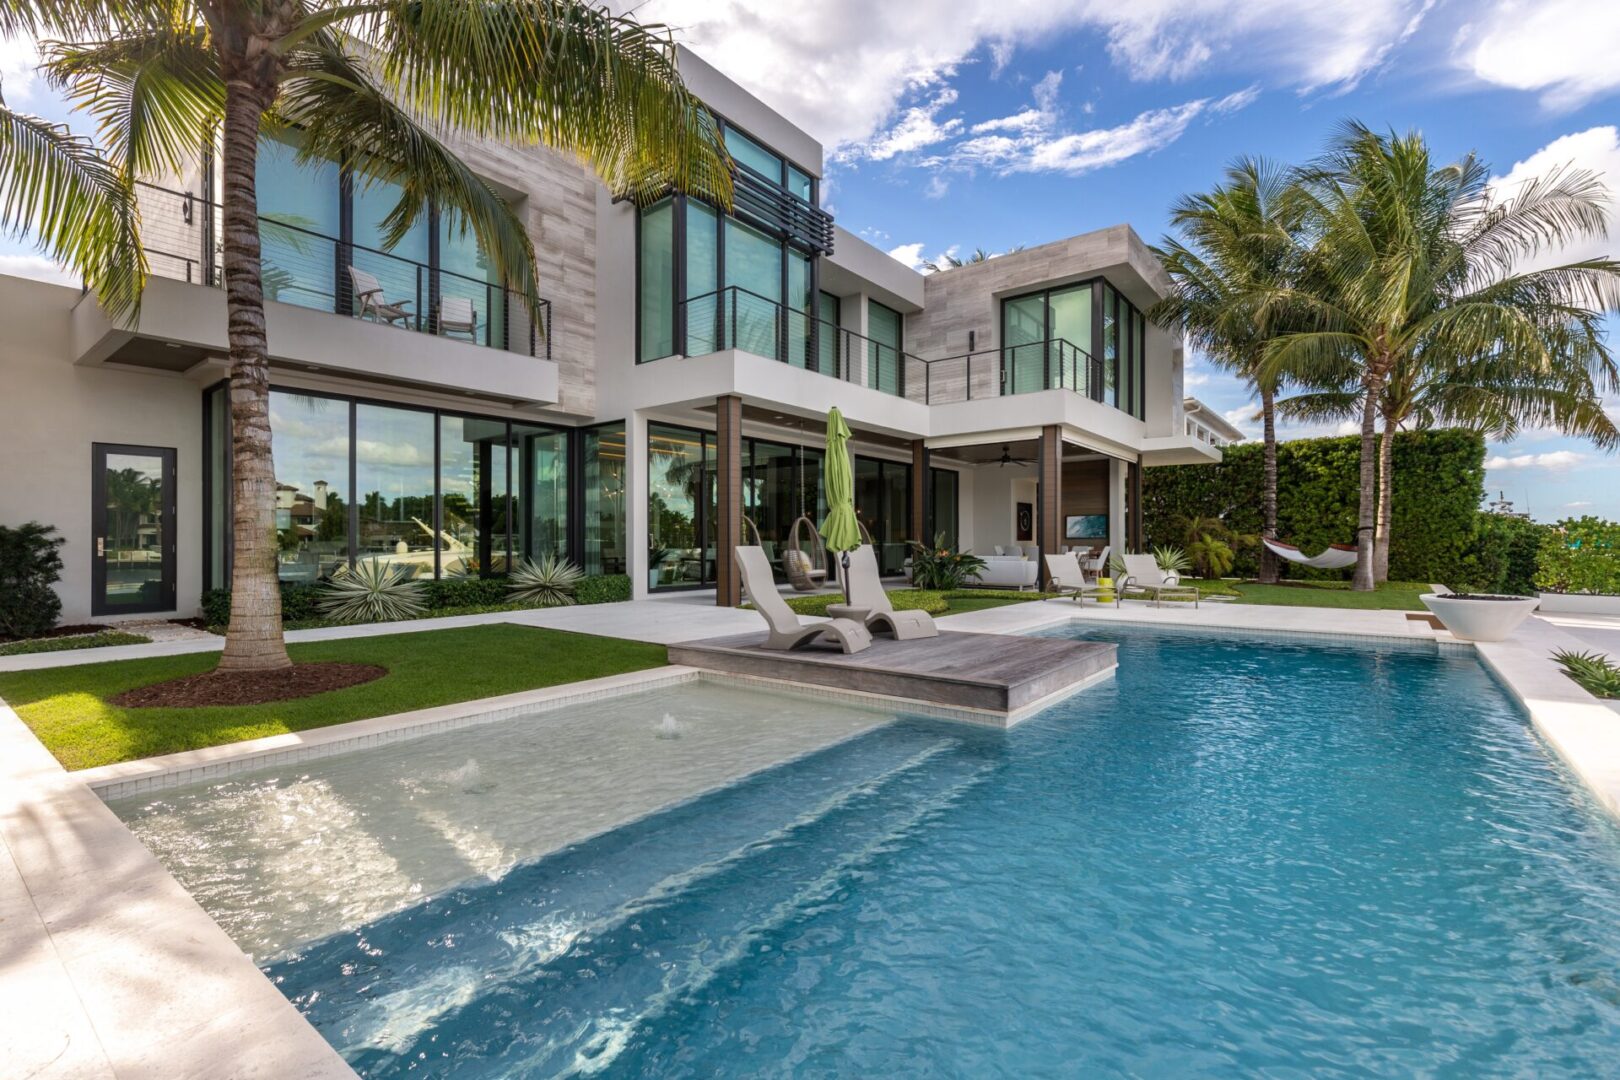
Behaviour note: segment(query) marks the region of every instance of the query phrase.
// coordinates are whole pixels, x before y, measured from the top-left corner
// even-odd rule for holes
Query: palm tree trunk
[[[223,265],[227,298],[232,430],[233,555],[231,613],[219,671],[273,670],[292,666],[284,644],[276,555],[275,485],[268,414],[269,377],[261,271],[261,253],[256,198],[256,163],[260,120],[272,96],[246,77],[228,78],[222,147]]]
[[[1374,582],[1388,581],[1388,574],[1392,520],[1393,451],[1394,439],[1394,429],[1387,417],[1379,447],[1378,506],[1373,562]]]
[[[1363,380],[1364,396],[1361,435],[1359,479],[1359,506],[1356,542],[1358,556],[1351,588],[1355,591],[1373,591],[1375,587],[1373,561],[1376,497],[1376,425],[1381,378],[1370,372]]]
[[[1275,426],[1275,389],[1266,385],[1261,387],[1263,431],[1263,455],[1262,538],[1277,539],[1277,495],[1278,481],[1277,448]],[[1266,584],[1275,584],[1279,577],[1278,559],[1271,549],[1261,546],[1258,582]]]

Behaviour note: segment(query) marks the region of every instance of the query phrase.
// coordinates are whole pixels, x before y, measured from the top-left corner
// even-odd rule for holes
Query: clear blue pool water
[[[307,947],[266,970],[365,1077],[1128,1076],[1620,1075],[1620,834],[1554,765],[1502,691],[1472,657],[1110,630],[1120,645],[1118,678],[1001,735],[919,720],[889,726],[709,796]]]

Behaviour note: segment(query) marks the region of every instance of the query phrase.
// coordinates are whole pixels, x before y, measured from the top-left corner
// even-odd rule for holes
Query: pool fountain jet
[[[671,714],[666,712],[663,716],[655,731],[655,738],[668,740],[681,738],[684,733],[684,725]]]

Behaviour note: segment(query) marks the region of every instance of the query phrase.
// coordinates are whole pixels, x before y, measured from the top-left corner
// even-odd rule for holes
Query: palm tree
[[[1459,407],[1482,400],[1476,388],[1483,374],[1495,385],[1525,387],[1521,418],[1577,423],[1587,396],[1620,389],[1620,375],[1602,337],[1603,312],[1620,307],[1620,262],[1600,257],[1531,271],[1520,269],[1543,249],[1605,234],[1606,190],[1593,173],[1558,169],[1502,200],[1491,190],[1487,167],[1470,154],[1454,164],[1435,166],[1421,133],[1382,136],[1353,121],[1345,125],[1322,161],[1300,172],[1296,193],[1307,236],[1295,282],[1272,290],[1263,311],[1287,309],[1292,329],[1267,343],[1266,370],[1308,386],[1352,392],[1361,427],[1360,496],[1354,589],[1371,590],[1375,584],[1376,471],[1392,490],[1392,438],[1377,452],[1377,423],[1393,402],[1419,399],[1409,388],[1432,382],[1452,389],[1432,400]],[[1542,392],[1548,387],[1576,387],[1576,399],[1556,402]]]
[[[457,211],[497,273],[538,313],[533,249],[528,233],[506,202],[438,140],[434,132],[449,129],[520,143],[542,142],[587,160],[616,194],[644,200],[672,186],[730,205],[730,163],[712,117],[680,80],[669,33],[573,0],[385,0],[353,4],[329,0],[16,0],[0,8],[0,33],[52,38],[44,47],[47,75],[96,120],[105,145],[107,173],[123,195],[106,215],[76,204],[59,212],[80,218],[41,231],[88,276],[103,248],[132,242],[130,232],[115,237],[109,221],[129,212],[134,181],[180,172],[217,138],[221,155],[222,259],[227,300],[233,442],[233,606],[220,671],[286,668],[276,571],[263,278],[255,177],[261,132],[298,128],[303,159],[344,160],[359,176],[398,184],[402,198],[383,221],[386,247],[398,242],[433,204]],[[36,191],[53,183],[50,161],[8,153],[0,163],[11,190]],[[116,310],[133,313],[143,267],[132,282],[93,281]]]
[[[941,256],[939,262],[931,261],[923,261],[922,268],[930,273],[987,262],[999,255],[977,246],[967,258],[959,258],[948,253]],[[1025,245],[1019,244],[1011,247],[1001,254],[1009,255],[1024,251]]]
[[[1279,375],[1265,365],[1267,344],[1281,331],[1281,307],[1263,316],[1261,308],[1274,291],[1287,286],[1297,247],[1287,171],[1261,159],[1241,158],[1228,167],[1224,181],[1207,193],[1184,196],[1172,209],[1172,222],[1184,239],[1166,238],[1155,251],[1170,277],[1171,291],[1148,314],[1154,320],[1176,326],[1218,365],[1233,372],[1250,385],[1260,399],[1263,440],[1262,537],[1273,539],[1277,536],[1277,448],[1275,422]],[[1271,584],[1278,580],[1278,561],[1269,548],[1261,547],[1258,581]]]

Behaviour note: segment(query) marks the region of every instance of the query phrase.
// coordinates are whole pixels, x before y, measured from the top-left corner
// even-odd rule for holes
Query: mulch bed
[[[388,673],[385,667],[367,664],[322,662],[298,664],[283,670],[226,673],[212,672],[180,678],[133,689],[109,699],[111,705],[128,708],[232,706],[252,705],[298,699],[362,684],[378,679]]]

